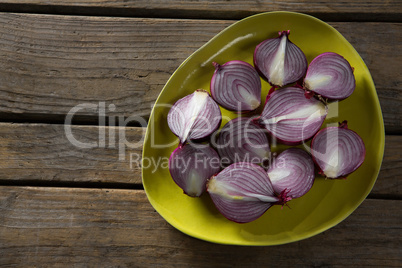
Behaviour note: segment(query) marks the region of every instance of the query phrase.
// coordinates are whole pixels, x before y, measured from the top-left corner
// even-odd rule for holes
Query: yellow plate
[[[270,12],[252,16],[235,23],[218,34],[184,61],[171,77],[162,91],[151,114],[144,143],[142,177],[145,190],[150,203],[166,221],[179,230],[194,237],[216,243],[246,245],[274,245],[287,243],[307,238],[329,229],[342,221],[357,208],[370,192],[376,180],[382,161],[384,149],[384,125],[380,106],[372,78],[364,62],[352,46],[342,35],[329,25],[313,17],[303,14],[287,12]],[[276,206],[269,209],[262,217],[251,223],[240,224],[229,221],[218,212],[207,193],[200,198],[187,197],[172,180],[167,167],[167,159],[178,144],[178,139],[171,132],[167,124],[167,114],[171,105],[184,96],[199,88],[209,90],[209,84],[214,70],[212,60],[222,64],[231,60],[243,60],[253,65],[253,52],[257,44],[268,38],[277,37],[277,31],[290,30],[290,40],[303,50],[309,62],[320,53],[331,51],[343,55],[355,69],[355,74],[357,87],[352,95],[347,99],[330,105],[328,117],[323,126],[327,126],[348,119],[349,128],[355,130],[364,140],[366,147],[366,159],[362,166],[345,180],[327,180],[318,177],[310,191],[305,196],[288,202],[291,208]],[[221,126],[236,115],[221,108],[224,118]],[[269,89],[267,82],[263,81],[263,100]],[[273,145],[272,151],[278,151],[286,147]]]

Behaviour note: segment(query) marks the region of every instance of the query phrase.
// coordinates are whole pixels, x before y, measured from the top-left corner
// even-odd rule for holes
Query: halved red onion
[[[209,96],[208,92],[201,90],[196,90],[195,92],[179,100],[173,105],[168,114],[167,119],[169,127],[174,134],[180,138],[180,144],[184,144],[188,140],[197,140],[208,136],[212,133],[219,127],[222,117],[219,107],[215,101]]]
[[[258,45],[257,46],[254,52],[254,65],[261,76],[265,78],[272,85],[279,86],[281,87],[295,82],[302,78],[305,74],[307,69],[307,60],[302,50],[288,39],[290,31],[285,31],[279,32],[279,37],[265,40]]]
[[[259,124],[265,127],[273,136],[277,138],[279,142],[290,145],[296,145],[313,137],[314,135],[320,128],[327,115],[327,106],[322,102],[306,94],[303,89],[296,87],[288,87],[271,92],[267,97],[267,100],[263,110],[261,116],[255,120]]]
[[[269,142],[265,130],[253,122],[251,118],[243,117],[238,117],[228,122],[220,131],[219,136],[216,142],[216,148],[221,158],[222,163],[229,164],[239,162],[250,162],[255,164],[259,164],[270,157],[270,151]]]
[[[320,169],[320,174],[332,179],[339,178],[346,178],[346,176],[353,172],[361,166],[365,158],[365,146],[361,137],[355,132],[349,129],[348,130],[347,121],[345,121],[338,127],[328,127],[319,131],[312,140],[311,145],[311,153],[314,161]]]
[[[219,173],[211,178],[207,183],[207,190],[218,210],[229,220],[240,223],[246,223],[255,220],[265,213],[273,204],[284,204],[290,200],[286,195],[276,195],[266,172],[262,167],[251,163],[243,162],[239,162],[229,166]]]
[[[327,52],[320,55],[313,59],[308,68],[304,82],[304,88],[310,90],[323,97],[335,100],[341,100],[350,96],[353,92],[355,88],[355,79],[352,68],[347,60],[340,55],[332,52]]]
[[[299,148],[291,148],[281,152],[273,162],[267,172],[276,193],[280,193],[286,190],[287,192],[287,196],[291,197],[292,199],[300,197],[307,193],[313,185],[315,177],[314,168],[314,163],[309,153]]]
[[[206,183],[209,178],[220,171],[220,160],[216,151],[209,146],[204,144],[193,145],[188,144],[181,146],[174,150],[169,159],[169,169],[171,176],[177,185],[182,188],[184,193],[192,197],[199,197],[206,189]]]
[[[246,62],[237,60],[233,60],[221,65],[215,62],[212,64],[216,67],[210,83],[211,94],[214,100],[226,109],[234,111],[252,111],[259,107],[261,100],[261,81],[257,72],[254,67]]]

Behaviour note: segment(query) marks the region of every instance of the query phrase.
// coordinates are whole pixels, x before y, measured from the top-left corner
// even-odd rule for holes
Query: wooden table
[[[358,0],[343,2],[328,0],[317,2],[307,0],[297,1],[213,1],[209,0],[191,1],[172,0],[102,1],[8,0],[0,3],[0,267],[50,266],[88,267],[192,267],[303,266],[324,267],[343,266],[402,267],[401,229],[402,127],[402,50],[402,1]],[[276,10],[295,11],[313,15],[327,22],[343,34],[362,56],[372,74],[383,111],[386,131],[385,156],[377,182],[370,195],[352,215],[335,227],[307,240],[274,247],[245,247],[218,245],[192,238],[171,227],[151,206],[143,190],[139,166],[130,166],[128,159],[118,160],[118,146],[108,146],[118,141],[119,126],[99,126],[98,113],[106,106],[107,116],[121,118],[134,115],[147,118],[155,100],[167,80],[182,61],[220,31],[234,22],[251,14]],[[75,114],[71,127],[72,134],[80,141],[95,144],[94,148],[79,149],[66,138],[64,121],[71,108],[83,103],[87,105]],[[126,141],[141,142],[144,129],[132,123],[125,128]],[[129,151],[141,154],[141,147]]]

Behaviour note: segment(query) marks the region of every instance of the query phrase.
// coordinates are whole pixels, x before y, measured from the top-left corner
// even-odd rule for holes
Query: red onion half
[[[265,130],[253,122],[252,119],[244,117],[238,117],[228,122],[220,131],[216,144],[216,148],[221,158],[222,163],[226,163],[229,164],[237,162],[249,162],[257,164],[261,164],[262,162],[270,157],[270,151],[269,142]]]
[[[365,158],[365,146],[363,141],[357,133],[349,129],[348,130],[347,121],[345,121],[338,127],[328,127],[319,131],[312,140],[311,145],[311,153],[314,161],[320,169],[320,174],[324,175],[328,178],[334,179],[337,178],[344,178],[361,166]]]
[[[187,144],[183,146],[179,146],[176,150],[174,150],[169,159],[169,169],[171,176],[177,185],[182,188],[184,193],[192,197],[199,197],[206,189],[206,183],[209,178],[220,171],[220,160],[216,151],[207,145],[193,145]]]
[[[254,64],[257,70],[271,85],[280,86],[280,87],[297,81],[305,75],[307,68],[307,60],[302,50],[290,41],[288,38],[290,31],[279,32],[279,37],[265,40],[258,45],[257,46],[254,52]]]
[[[249,64],[243,61],[233,60],[221,65],[214,62],[215,70],[210,83],[211,94],[214,100],[226,109],[234,111],[252,111],[259,107],[261,100],[261,80],[256,70]]]
[[[196,90],[195,92],[179,100],[173,105],[168,114],[167,119],[169,127],[174,134],[180,138],[180,144],[184,144],[188,140],[194,140],[203,138],[210,135],[212,133],[219,127],[222,117],[219,107],[215,101],[209,96],[208,92],[201,90]]]
[[[285,204],[290,199],[285,196],[275,194],[271,183],[265,170],[261,167],[252,163],[240,162],[229,166],[219,173],[211,178],[207,183],[207,190],[218,210],[229,220],[240,223],[245,223],[250,222],[258,218],[262,215],[274,204]]]
[[[330,52],[320,54],[320,55],[313,59],[308,68],[304,82],[304,87],[309,90],[310,90],[323,97],[335,100],[341,100],[350,96],[353,92],[355,88],[355,79],[352,68],[349,63],[345,58],[338,54]]]
[[[267,101],[260,117],[256,119],[257,123],[263,126],[275,137],[282,143],[290,145],[296,145],[311,138],[320,128],[327,115],[327,108],[324,103],[306,94],[303,89],[295,87],[288,87],[271,92],[267,97]]]
[[[281,152],[271,165],[267,172],[276,193],[280,193],[283,191],[287,191],[287,196],[293,199],[300,197],[307,193],[313,185],[315,177],[314,167],[314,163],[309,153],[299,148],[291,148]]]

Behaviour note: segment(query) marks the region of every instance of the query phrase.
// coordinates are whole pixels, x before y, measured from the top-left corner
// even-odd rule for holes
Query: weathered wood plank
[[[402,170],[402,136],[391,136],[387,135],[385,139],[385,149],[384,156],[380,172],[375,185],[372,190],[371,194],[376,195],[382,195],[386,193],[393,197],[401,196],[402,190],[402,185],[401,181],[402,177],[402,172],[399,170]]]
[[[145,128],[104,127],[88,126],[71,126],[71,136],[65,129],[64,125],[26,124],[19,124],[1,123],[0,128],[0,180],[7,182],[16,181],[37,184],[64,182],[87,183],[102,183],[141,184],[141,169],[135,160],[141,159],[143,140],[145,133]],[[133,162],[130,166],[130,155]]]
[[[353,45],[367,65],[373,78],[377,91],[381,106],[387,133],[395,133],[402,134],[402,79],[401,72],[402,66],[400,62],[402,59],[402,53],[401,49],[394,49],[402,44],[402,35],[400,29],[398,34],[396,31],[402,24],[378,24],[374,23],[360,24],[356,23],[351,25],[341,23],[337,24],[332,25]],[[375,41],[368,31],[369,28],[377,32],[375,37],[378,41]],[[386,38],[392,39],[391,43],[397,42],[390,46],[383,44]],[[354,27],[349,30],[348,27]],[[381,56],[378,54],[385,53]]]
[[[402,264],[401,239],[401,219],[402,200],[367,200],[350,216],[336,227],[309,239],[285,245],[272,247],[242,247],[218,245],[191,238],[174,229],[155,212],[149,203],[143,191],[137,190],[78,189],[56,188],[0,187],[0,266],[5,267],[81,266],[112,267],[148,267],[152,266],[175,267],[216,267],[249,267],[264,266],[275,263],[283,267],[357,267],[398,267]]]
[[[261,12],[282,10],[287,11],[300,12],[314,15],[327,20],[367,20],[371,21],[378,20],[401,20],[400,16],[402,7],[400,1],[396,0],[385,1],[377,0],[355,0],[346,2],[332,1],[327,0],[319,1],[313,1],[309,0],[297,1],[282,0],[280,1],[258,0],[247,1],[237,0],[227,1],[223,0],[213,1],[209,0],[191,1],[178,0],[168,1],[164,0],[150,1],[143,0],[129,1],[122,0],[114,1],[105,0],[85,1],[81,1],[69,0],[61,2],[55,0],[51,1],[37,0],[7,0],[0,3],[0,10],[5,11],[45,13],[98,15],[119,16],[135,16],[181,18],[203,18],[226,19],[238,19]]]
[[[20,124],[0,123],[0,181],[10,184],[21,182],[30,183],[34,185],[40,184],[75,183],[88,183],[141,184],[141,158],[144,129],[140,128],[133,128],[82,126],[72,126],[71,131],[74,139],[87,145],[94,143],[94,148],[83,148],[74,142],[70,142],[63,125],[37,124]],[[378,179],[372,191],[373,195],[400,196],[401,192],[402,162],[402,136],[386,136],[386,145],[384,159]]]
[[[64,116],[75,106],[84,103],[89,103],[94,106],[77,111],[75,119],[96,122],[100,103],[104,102],[107,108],[112,104],[114,109],[107,110],[107,116],[137,116],[148,117],[153,103],[169,77],[182,61],[211,38],[234,21],[208,20],[142,19],[74,16],[59,16],[24,14],[10,14],[0,13],[0,107],[1,119],[19,122],[26,120],[41,122],[63,121]],[[335,27],[352,43],[366,61],[375,81],[382,106],[387,131],[394,133],[402,133],[402,103],[400,65],[402,54],[397,48],[402,41],[401,24],[385,23],[330,23]]]

